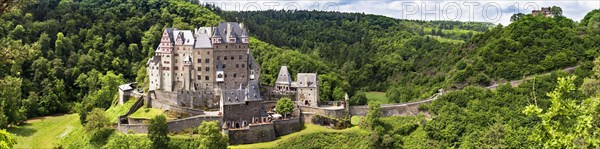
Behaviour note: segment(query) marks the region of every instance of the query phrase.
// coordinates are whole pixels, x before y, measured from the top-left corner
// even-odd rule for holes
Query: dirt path
[[[511,86],[515,87],[517,86],[524,81],[530,80],[534,78],[534,76],[547,75],[551,74],[553,72],[548,72],[546,73],[545,73],[538,75],[529,76],[523,79],[519,80],[510,81]],[[572,66],[574,67],[569,67],[562,69],[561,70],[561,71],[566,72],[573,72],[575,68],[579,67],[577,66]],[[495,89],[499,86],[506,83],[493,83],[495,84],[485,87],[486,88],[491,89]]]

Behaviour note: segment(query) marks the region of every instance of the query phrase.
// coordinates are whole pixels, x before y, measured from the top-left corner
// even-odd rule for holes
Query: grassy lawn
[[[83,128],[79,121],[79,117],[78,114],[66,114],[68,115],[53,116],[49,116],[31,119],[26,122],[26,123],[19,126],[13,127],[8,128],[7,131],[13,134],[17,140],[16,148],[51,148],[60,144],[61,140],[72,137],[78,140],[84,140],[85,137],[73,136],[74,133],[78,131],[83,131]],[[79,134],[84,134],[80,132]]]
[[[366,92],[366,96],[369,101],[374,100],[378,101],[383,104],[386,104],[391,103],[387,97],[386,98],[386,93],[384,92],[370,91],[372,92]]]
[[[352,116],[351,119],[351,124],[356,126],[360,124],[361,118],[360,116]]]
[[[129,98],[131,99],[122,105],[112,106],[107,110],[106,111],[106,115],[109,119],[111,122],[116,123],[118,120],[118,116],[120,116],[126,114],[130,108],[134,105],[137,99],[133,98]]]
[[[306,128],[298,132],[282,136],[276,140],[268,142],[259,143],[251,144],[237,145],[229,146],[229,148],[272,148],[276,147],[285,142],[291,139],[297,138],[302,136],[305,135],[317,133],[344,133],[357,132],[361,132],[365,130],[362,130],[356,126],[351,128],[340,130],[330,129],[325,127],[312,124],[305,124]]]
[[[132,114],[128,117],[135,118],[139,118],[150,119],[156,116],[161,115],[165,115],[165,111],[160,109],[152,108],[146,108],[144,107],[139,109],[134,113]]]

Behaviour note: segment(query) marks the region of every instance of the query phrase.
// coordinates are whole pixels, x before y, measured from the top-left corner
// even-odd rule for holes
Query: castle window
[[[205,76],[205,80],[209,80],[209,76]],[[206,85],[207,87],[207,84]]]
[[[211,61],[209,59],[205,59],[205,63],[209,63]]]
[[[234,56],[231,56],[231,60],[234,60]]]
[[[217,56],[217,60],[220,60],[220,56]]]
[[[218,77],[219,78],[223,78],[223,75],[222,74],[218,74],[217,78]]]
[[[207,51],[207,55],[210,55],[210,51]]]
[[[235,77],[237,76],[235,72],[233,75],[234,78],[237,78]]]
[[[170,57],[170,55],[166,55],[166,57]]]
[[[178,70],[178,67],[174,67],[174,70]]]
[[[242,68],[245,68],[245,64],[242,64]]]
[[[197,59],[197,63],[201,63],[201,59]]]
[[[239,59],[243,59],[241,54],[240,56],[239,54]]]
[[[227,78],[227,74],[224,74],[224,78]]]
[[[227,67],[225,66],[227,65],[223,64],[223,69]]]
[[[227,56],[224,56],[224,60],[227,60]]]
[[[210,71],[210,67],[205,67],[205,71]]]
[[[200,80],[201,80],[201,75],[197,75],[197,79]]]
[[[175,63],[178,63],[178,60],[175,60]]]
[[[236,68],[239,68],[239,64],[236,64]]]
[[[197,67],[197,71],[201,71],[201,67]]]

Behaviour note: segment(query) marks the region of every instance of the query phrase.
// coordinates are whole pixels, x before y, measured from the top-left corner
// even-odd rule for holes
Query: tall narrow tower
[[[174,46],[173,33],[174,28],[169,28],[165,29],[162,35],[160,45],[158,51],[155,52],[156,56],[160,56],[161,58],[161,64],[162,68],[158,68],[162,70],[160,75],[161,81],[159,89],[162,89],[166,91],[172,91],[173,89],[173,65],[172,60],[173,62],[173,50]]]

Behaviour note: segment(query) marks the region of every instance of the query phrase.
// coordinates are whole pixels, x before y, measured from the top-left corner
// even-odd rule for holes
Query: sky
[[[283,9],[288,10],[312,10],[329,11],[352,12],[381,15],[400,19],[423,20],[442,20],[487,22],[506,25],[510,23],[510,17],[515,13],[531,13],[532,10],[544,7],[557,6],[561,7],[563,11],[563,15],[576,21],[580,21],[586,14],[594,9],[600,9],[600,0],[522,0],[518,1],[512,0],[483,0],[479,1],[465,0],[349,0],[327,0],[323,1],[315,0],[200,0],[199,3],[211,3],[220,7],[225,10],[234,11],[249,11],[275,9],[279,10]]]

